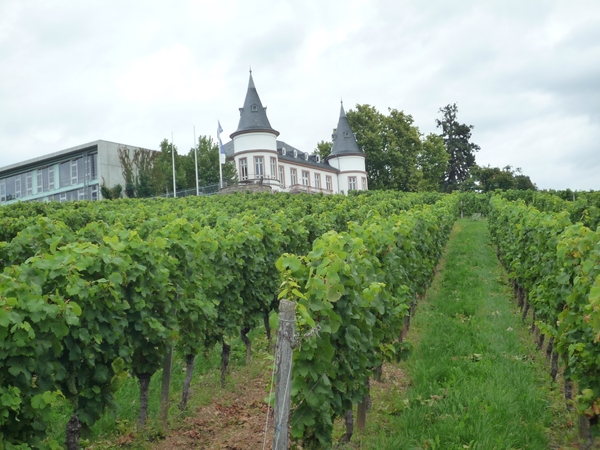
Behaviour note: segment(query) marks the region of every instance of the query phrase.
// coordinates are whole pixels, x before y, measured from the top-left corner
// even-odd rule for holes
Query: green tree
[[[199,136],[197,145],[199,182],[200,187],[218,184],[220,175],[219,170],[219,161],[220,161],[218,144],[209,136]],[[227,182],[233,182],[237,181],[237,174],[234,162],[228,162],[222,166],[223,180]],[[194,165],[194,148],[191,148],[187,156],[192,161],[191,170],[195,179]]]
[[[320,156],[321,160],[323,160],[328,156],[330,155],[332,148],[332,142],[330,141],[320,141],[317,145],[317,146],[314,153],[318,154]]]
[[[514,188],[518,190],[537,190],[537,186],[533,183],[529,176],[522,174],[521,168],[515,169],[516,174],[514,175],[515,183]]]
[[[368,174],[369,186],[373,189],[394,189],[404,191],[417,191],[420,177],[417,165],[417,159],[422,150],[422,144],[418,128],[413,125],[413,117],[390,107],[388,116],[381,113],[371,106],[366,104],[356,106],[356,110],[351,110],[346,113],[353,131],[357,137],[358,146],[366,153],[366,169]]]
[[[140,198],[145,198],[154,196],[160,193],[156,188],[157,185],[153,181],[158,175],[157,161],[160,155],[158,152],[146,149],[138,149],[134,154],[134,160],[136,164],[137,171],[136,190],[136,196]]]
[[[471,178],[472,182],[469,190],[477,190],[483,192],[488,192],[496,190],[507,190],[511,189],[530,190],[537,190],[536,186],[532,182],[529,176],[523,175],[521,169],[519,168],[513,170],[512,166],[508,165],[502,168],[488,166],[483,167],[475,165],[471,171]]]
[[[187,155],[178,155],[176,164],[179,165],[178,178],[180,172],[183,174],[181,179],[179,178],[177,179],[177,183],[178,189],[195,189],[196,181],[195,160],[194,153],[194,149],[190,149]]]
[[[153,180],[155,194],[162,194],[173,195],[173,163],[172,152],[174,152],[175,162],[176,190],[182,189],[185,184],[185,170],[182,164],[178,164],[179,160],[177,151],[177,147],[164,138],[160,145],[160,153],[155,162],[155,170]]]
[[[429,133],[422,142],[422,149],[417,158],[417,163],[421,176],[418,187],[418,191],[439,191],[443,189],[443,183],[448,164],[448,156],[442,137],[433,133]]]
[[[444,177],[444,187],[445,191],[450,192],[459,188],[461,183],[466,180],[469,176],[470,169],[475,165],[475,154],[480,148],[477,144],[470,142],[473,125],[460,124],[457,120],[457,114],[458,110],[456,104],[450,104],[440,109],[440,111],[443,115],[442,119],[436,119],[436,123],[437,127],[442,129],[441,135],[445,144],[449,159],[448,163],[448,167]]]

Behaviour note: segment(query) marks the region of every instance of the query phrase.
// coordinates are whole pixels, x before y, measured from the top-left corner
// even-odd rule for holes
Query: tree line
[[[146,198],[173,194],[173,158],[175,162],[175,186],[177,191],[195,189],[196,183],[195,158],[194,153],[197,152],[198,174],[198,186],[202,187],[214,185],[219,183],[219,146],[210,136],[200,136],[195,147],[190,148],[187,154],[179,154],[177,146],[164,139],[160,144],[160,150],[156,151],[140,148],[131,149],[125,146],[119,147],[118,154],[125,182],[124,186],[118,185],[111,188],[101,186],[103,198],[110,199],[119,198],[123,195],[132,198]],[[228,182],[237,181],[237,173],[233,162],[228,162],[222,166],[223,180]]]
[[[408,191],[413,192],[431,191],[438,192],[468,191],[487,192],[499,189],[537,190],[535,183],[519,169],[508,165],[502,168],[476,165],[475,153],[481,148],[472,141],[472,126],[458,122],[458,106],[454,103],[439,109],[442,117],[435,120],[440,132],[423,135],[415,124],[412,116],[396,109],[388,108],[388,114],[381,113],[374,107],[367,104],[356,105],[356,109],[347,111],[348,120],[356,136],[359,147],[365,152],[368,181],[371,189]],[[176,190],[196,189],[195,152],[198,160],[198,187],[219,184],[219,149],[217,143],[209,136],[200,136],[195,147],[191,148],[187,154],[179,154],[177,147],[165,139],[160,144],[160,151],[122,147],[118,149],[125,185],[109,188],[105,186],[101,187],[103,197],[109,199],[124,196],[142,198],[173,194],[173,170],[172,153],[174,151]],[[228,182],[237,182],[237,173],[234,163],[230,161],[223,165],[223,179]],[[314,151],[324,159],[331,153],[332,141],[320,141]]]
[[[449,104],[439,110],[442,115],[441,119],[436,119],[436,125],[442,131],[438,134],[432,133],[424,136],[415,124],[412,116],[396,109],[388,108],[388,114],[381,113],[374,107],[367,104],[357,104],[356,109],[347,111],[347,118],[355,134],[359,147],[366,153],[366,167],[370,189],[390,189],[404,191],[427,191],[450,192],[458,190],[487,192],[499,189],[536,189],[535,183],[518,168],[514,170],[510,165],[503,168],[477,166],[474,154],[481,149],[477,144],[473,143],[471,133],[473,126],[460,123],[457,118],[458,109],[456,104]],[[325,159],[331,152],[332,142],[322,141],[317,144],[316,152]]]

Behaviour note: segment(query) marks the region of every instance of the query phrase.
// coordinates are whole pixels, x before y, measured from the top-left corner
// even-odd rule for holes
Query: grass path
[[[408,338],[415,343],[415,351],[408,361],[400,364],[401,376],[391,368],[387,375],[397,383],[384,383],[384,389],[374,387],[374,407],[365,433],[356,436],[354,448],[401,449],[537,449],[560,448],[556,443],[556,436],[571,434],[573,430],[557,429],[559,423],[567,423],[565,408],[556,392],[551,391],[542,356],[536,352],[529,333],[521,323],[512,303],[503,273],[490,242],[485,221],[460,220],[455,226],[440,269],[425,299],[418,307]]]

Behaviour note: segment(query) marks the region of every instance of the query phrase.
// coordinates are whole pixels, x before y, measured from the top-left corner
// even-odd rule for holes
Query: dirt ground
[[[247,378],[236,384],[235,392],[223,391],[210,404],[196,407],[193,414],[183,419],[175,428],[171,428],[167,437],[153,445],[154,450],[202,449],[213,450],[239,450],[272,449],[273,429],[273,411],[268,409],[265,399],[268,387],[263,376]],[[382,382],[373,381],[371,387],[374,408],[385,407],[387,393],[396,390],[406,390],[408,382],[400,369],[393,365],[384,366]],[[343,420],[336,424],[339,434],[343,433]],[[265,442],[265,427],[269,411],[269,426]],[[355,448],[352,443],[346,448]]]
[[[205,406],[197,406],[193,415],[183,419],[181,424],[176,428],[172,429],[166,439],[156,443],[152,449],[159,450],[186,449],[235,450],[247,450],[262,449],[265,441],[265,426],[269,411],[269,428],[267,433],[265,449],[271,449],[273,436],[273,412],[265,402],[266,392],[267,387],[263,377],[256,377],[237,384],[234,392],[223,391],[214,401]]]

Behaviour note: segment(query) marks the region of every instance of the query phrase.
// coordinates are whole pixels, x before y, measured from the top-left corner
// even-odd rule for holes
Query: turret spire
[[[333,143],[332,150],[328,158],[336,156],[354,154],[363,154],[359,147],[353,132],[348,121],[343,105],[343,101],[341,101],[338,125],[333,135]]]
[[[266,107],[263,107],[255,86],[252,75],[252,71],[250,67],[248,87],[244,105],[240,110],[240,119],[237,130],[231,135],[232,138],[237,135],[245,132],[258,131],[265,131],[270,132],[278,136],[280,133],[272,128],[266,114]]]

